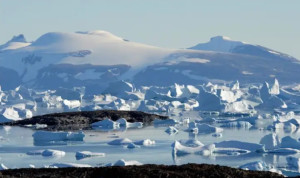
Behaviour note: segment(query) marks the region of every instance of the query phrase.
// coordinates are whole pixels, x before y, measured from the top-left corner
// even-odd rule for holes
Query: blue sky
[[[300,0],[291,0],[287,1],[281,0],[223,0],[217,1],[209,0],[205,1],[201,0],[190,0],[186,1],[180,0],[0,0],[0,44],[4,43],[10,39],[13,35],[24,34],[29,41],[35,40],[44,33],[51,31],[62,31],[67,32],[97,30],[103,30],[110,31],[116,35],[130,40],[162,47],[181,48],[186,48],[194,45],[198,43],[208,41],[210,37],[218,35],[228,36],[233,39],[261,45],[292,55],[300,59],[300,24],[299,20],[300,14]]]

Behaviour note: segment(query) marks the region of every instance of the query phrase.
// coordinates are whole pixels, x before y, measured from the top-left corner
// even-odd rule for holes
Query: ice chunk
[[[198,133],[198,129],[197,124],[196,122],[191,122],[190,121],[189,126],[187,130],[189,132]]]
[[[175,134],[178,133],[178,129],[172,126],[170,126],[164,131],[167,133],[171,135],[171,134]]]
[[[142,140],[134,142],[136,145],[140,145],[147,146],[154,145],[155,143],[155,141],[154,140],[146,139],[144,140]]]
[[[217,143],[215,143],[216,148],[234,148],[247,150],[256,152],[260,152],[264,150],[264,145],[253,143],[238,141],[232,140],[228,140],[230,141],[224,141]]]
[[[239,167],[239,168],[247,170],[251,170],[262,171],[266,170],[266,168],[267,166],[265,162],[261,161],[254,161],[256,162],[251,162],[243,165]]]
[[[275,133],[270,133],[272,134],[269,134],[265,136],[261,139],[259,143],[263,145],[264,145],[266,150],[271,150],[276,149],[280,147],[280,141],[278,137]]]
[[[178,156],[188,154],[196,154],[207,155],[211,155],[214,149],[215,149],[215,145],[214,144],[202,146],[194,147],[190,147],[182,145],[180,142],[176,141],[172,144],[173,150],[173,154]]]
[[[56,163],[51,165],[48,167],[53,168],[60,168],[75,167],[92,167],[91,165],[85,164],[70,163]]]
[[[110,145],[127,145],[133,142],[131,141],[133,140],[131,140],[127,138],[119,138],[121,139],[116,139],[109,142],[107,143]]]
[[[212,93],[208,92],[202,87],[200,87],[200,92],[197,98],[197,100],[199,104],[198,110],[207,111],[219,111],[224,109],[224,104],[221,103],[221,99],[216,95]]]
[[[104,119],[104,120],[93,123],[92,122],[92,127],[99,127],[105,129],[115,129],[119,128],[120,124],[120,123],[112,121],[111,119],[107,118]]]
[[[289,136],[285,136],[287,137],[282,138],[281,143],[281,148],[287,148],[300,149],[300,142],[293,138]]]
[[[41,155],[47,157],[61,157],[65,156],[66,153],[64,151],[49,149],[47,149],[43,151]]]
[[[81,159],[89,157],[104,157],[105,155],[105,153],[101,153],[86,151],[80,151],[75,153],[77,154],[75,155],[76,159]]]
[[[140,148],[140,146],[136,145],[133,143],[129,143],[127,146],[128,149]]]
[[[73,109],[78,108],[82,105],[81,104],[79,100],[65,100],[67,99],[63,100],[64,107],[68,109]]]
[[[122,159],[117,161],[113,164],[111,165],[114,166],[124,166],[137,165],[141,165],[143,164],[139,162],[134,160],[128,161],[126,161]]]
[[[41,131],[37,131],[32,135],[35,141],[83,141],[83,139],[85,136],[85,135],[82,131],[75,133],[77,132],[57,132]]]
[[[2,163],[0,165],[0,171],[3,170],[7,170],[9,168],[7,167]]]

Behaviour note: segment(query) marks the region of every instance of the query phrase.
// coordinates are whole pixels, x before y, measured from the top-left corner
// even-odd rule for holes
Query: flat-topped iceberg
[[[83,139],[85,136],[85,135],[82,131],[78,132],[59,132],[41,131],[37,131],[32,135],[35,141],[43,141],[41,142],[48,141],[83,141]]]
[[[281,147],[283,148],[287,148],[300,149],[300,142],[297,140],[289,136],[285,136],[287,137],[282,138],[281,143]]]
[[[204,133],[208,134],[213,133],[218,133],[223,132],[223,129],[218,127],[213,126],[208,124],[199,124],[194,122],[190,122],[187,131],[195,133]]]

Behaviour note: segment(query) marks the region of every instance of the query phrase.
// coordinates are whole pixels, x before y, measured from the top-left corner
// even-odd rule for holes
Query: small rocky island
[[[100,121],[106,118],[109,118],[114,121],[118,120],[120,118],[125,118],[129,122],[141,122],[145,125],[149,125],[155,119],[166,119],[169,117],[153,114],[151,114],[139,111],[128,111],[106,110],[99,110],[95,111],[86,111],[74,112],[56,113],[43,115],[39,116],[35,116],[29,119],[27,119],[6,123],[1,123],[1,125],[17,126],[21,126],[41,124],[45,124],[48,126],[44,129],[56,131],[61,130],[83,130],[90,129],[92,123]]]

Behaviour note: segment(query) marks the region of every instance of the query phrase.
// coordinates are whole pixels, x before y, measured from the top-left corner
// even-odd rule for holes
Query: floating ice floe
[[[83,141],[83,139],[85,136],[85,135],[82,131],[78,132],[57,132],[41,131],[37,131],[32,135],[35,141]]]
[[[49,149],[44,150],[41,154],[42,156],[47,157],[61,157],[65,156],[66,153],[64,151]]]
[[[156,144],[155,143],[155,141],[154,140],[146,139],[144,140],[136,141],[133,143],[137,145],[148,146]]]
[[[0,165],[0,171],[3,170],[7,170],[9,168],[7,167],[2,163]]]
[[[179,123],[179,122],[173,119],[169,119],[163,120],[159,119],[155,119],[153,122],[154,125],[163,125],[161,126],[175,125]]]
[[[9,108],[4,108],[0,113],[0,123],[15,121],[21,120],[21,118],[19,116],[18,110],[17,112],[13,107],[7,107]]]
[[[110,145],[127,145],[133,142],[131,141],[133,140],[131,140],[127,138],[119,138],[121,139],[116,139],[109,142],[107,143]]]
[[[178,133],[178,129],[172,126],[170,126],[164,131],[167,133],[171,135],[174,134]]]
[[[119,160],[114,163],[107,164],[106,166],[123,166],[138,165],[143,165],[143,164],[139,162],[134,160],[126,161],[124,159],[120,159],[122,160]]]
[[[129,143],[126,147],[129,149],[132,149],[139,148],[141,147],[133,143]]]
[[[104,120],[93,123],[92,122],[92,127],[99,127],[105,129],[116,129],[120,127],[120,123],[112,121],[111,119],[107,118],[104,119]]]
[[[172,145],[173,150],[172,152],[173,154],[178,156],[188,154],[198,154],[207,156],[212,154],[214,149],[215,149],[215,145],[213,144],[203,146],[191,147],[185,146],[180,143],[181,142],[175,141]]]
[[[80,151],[75,153],[77,154],[75,155],[76,159],[81,159],[91,157],[104,157],[105,155],[105,153],[101,153],[86,151]]]
[[[91,165],[85,164],[70,163],[56,163],[48,166],[50,167],[48,168],[61,168],[74,167],[78,168],[80,167],[84,167],[89,168],[87,167],[92,167]]]
[[[132,123],[128,122],[127,121],[125,118],[121,118],[119,119],[115,122],[119,123],[120,128],[121,127],[132,128],[141,128],[143,127],[143,123],[141,122],[136,122]]]
[[[235,148],[239,149],[248,150],[252,152],[263,152],[264,148],[264,145],[253,143],[238,141],[232,140],[228,140],[230,141],[224,141],[216,143],[215,144],[216,148]]]

